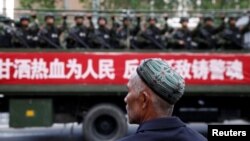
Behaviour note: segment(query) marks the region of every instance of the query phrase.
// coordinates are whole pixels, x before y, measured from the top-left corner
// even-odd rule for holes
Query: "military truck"
[[[9,125],[16,128],[50,126],[54,123],[62,123],[75,122],[82,123],[83,133],[85,138],[92,141],[99,140],[104,140],[111,141],[116,139],[125,135],[127,131],[126,113],[124,99],[127,92],[126,88],[126,84],[129,78],[141,61],[146,58],[161,58],[165,60],[178,72],[186,79],[186,88],[184,97],[176,104],[174,115],[178,116],[186,122],[216,122],[228,119],[240,118],[249,119],[250,115],[248,107],[250,92],[250,65],[249,67],[250,54],[245,52],[205,52],[170,51],[152,51],[148,52],[142,51],[115,51],[72,50],[68,51],[62,50],[17,50],[0,50],[0,112],[9,112],[10,116]]]

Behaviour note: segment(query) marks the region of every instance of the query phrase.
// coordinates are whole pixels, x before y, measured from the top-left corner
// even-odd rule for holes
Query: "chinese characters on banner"
[[[0,53],[0,84],[125,84],[142,60],[146,58],[162,58],[179,73],[186,79],[187,84],[212,84],[210,85],[219,84],[250,84],[250,66],[247,64],[250,59],[250,55],[246,54],[239,54],[235,55],[231,54],[225,54],[185,53],[89,53],[50,53],[46,52],[42,53],[15,53],[7,52],[5,53]]]

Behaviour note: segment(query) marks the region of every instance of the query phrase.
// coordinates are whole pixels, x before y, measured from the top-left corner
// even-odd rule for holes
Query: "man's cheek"
[[[132,110],[128,108],[127,110],[127,114],[130,122],[132,122],[134,119],[134,114]]]
[[[134,108],[133,110],[133,114],[136,118],[140,113],[140,110],[138,108]]]

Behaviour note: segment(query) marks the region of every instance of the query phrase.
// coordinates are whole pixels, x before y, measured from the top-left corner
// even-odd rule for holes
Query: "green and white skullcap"
[[[138,66],[137,71],[137,72],[139,76],[146,85],[160,97],[165,100],[170,104],[174,104],[181,98],[184,93],[185,86],[185,82],[183,78],[174,70],[167,64],[167,62],[161,59],[155,58],[149,58],[151,59],[146,59],[142,61],[142,63]]]

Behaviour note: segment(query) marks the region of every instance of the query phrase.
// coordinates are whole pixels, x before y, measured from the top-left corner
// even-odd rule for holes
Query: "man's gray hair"
[[[134,88],[137,94],[138,94],[142,91],[145,90],[146,86],[147,87],[141,79],[136,72],[132,74],[130,79],[134,80],[132,81],[132,85]]]
[[[153,92],[141,79],[137,73],[133,73],[130,79],[134,80],[132,81],[132,85],[134,88],[137,94],[141,94],[139,93],[147,89],[153,96],[152,102],[154,107],[155,107],[157,113],[158,112],[171,112],[172,114],[173,107],[174,106],[170,104],[166,101]]]

